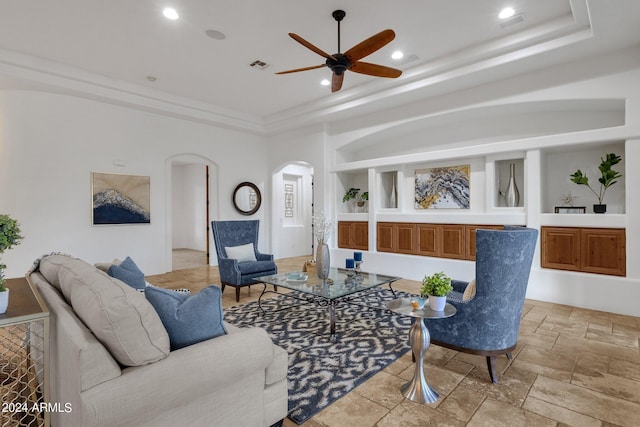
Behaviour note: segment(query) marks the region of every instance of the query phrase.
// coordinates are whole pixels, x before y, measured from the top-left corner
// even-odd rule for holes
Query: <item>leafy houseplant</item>
[[[356,199],[359,193],[360,189],[358,188],[354,188],[352,187],[346,192],[343,198],[343,203],[345,203],[353,199]]]
[[[421,289],[421,296],[425,297],[429,295],[442,297],[446,295],[453,290],[451,283],[451,279],[442,272],[438,272],[430,276],[425,276],[422,282],[423,285]]]
[[[598,167],[602,177],[598,179],[600,186],[598,193],[590,184],[587,176],[579,168],[575,173],[570,176],[571,181],[579,185],[586,185],[594,194],[598,199],[598,204],[594,206],[594,212],[598,213],[602,213],[606,212],[606,205],[603,204],[604,197],[607,189],[611,186],[615,184],[622,174],[612,169],[612,166],[618,164],[622,158],[614,153],[607,153],[604,159],[601,156],[601,162]]]
[[[4,253],[4,251],[12,248],[18,244],[23,237],[20,234],[20,230],[18,222],[9,216],[4,214],[0,214],[0,254]],[[7,266],[4,264],[0,264],[0,292],[4,292],[6,290],[4,287],[4,278],[3,271]]]
[[[5,250],[10,249],[19,243],[22,238],[18,222],[9,216],[4,214],[0,214],[0,254],[2,254]],[[6,312],[9,296],[9,289],[4,287],[4,268],[5,270],[7,265],[0,263],[0,314]]]
[[[441,271],[430,276],[425,276],[422,282],[421,295],[424,298],[428,296],[431,309],[437,311],[443,311],[446,304],[446,295],[453,290],[451,283],[451,279]]]

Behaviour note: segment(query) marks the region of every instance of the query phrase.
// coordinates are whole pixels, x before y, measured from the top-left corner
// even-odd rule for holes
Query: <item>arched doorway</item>
[[[314,168],[307,162],[291,162],[279,168],[272,176],[272,221],[273,251],[276,258],[284,258],[308,255],[312,254],[313,250],[312,222],[313,208],[313,178]]]

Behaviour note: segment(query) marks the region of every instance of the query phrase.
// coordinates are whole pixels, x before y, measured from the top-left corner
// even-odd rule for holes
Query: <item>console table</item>
[[[7,311],[0,315],[0,391],[2,397],[2,408],[0,408],[0,426],[28,426],[49,427],[49,408],[44,407],[49,401],[48,379],[49,371],[48,357],[49,343],[49,314],[48,309],[31,283],[25,278],[5,280],[5,286],[11,290]]]

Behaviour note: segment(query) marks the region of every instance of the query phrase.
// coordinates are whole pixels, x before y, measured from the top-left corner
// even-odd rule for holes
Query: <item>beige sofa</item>
[[[50,401],[71,405],[71,411],[51,414],[53,427],[230,426],[268,426],[281,423],[287,412],[287,352],[273,344],[265,331],[259,328],[239,329],[227,324],[228,334],[169,352],[169,341],[160,319],[143,295],[85,262],[63,255],[52,255],[43,258],[29,278],[39,291],[50,310]],[[134,316],[124,320],[118,318],[124,310]]]

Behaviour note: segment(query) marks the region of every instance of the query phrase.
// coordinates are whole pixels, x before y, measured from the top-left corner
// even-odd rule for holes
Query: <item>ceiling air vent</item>
[[[518,24],[524,22],[525,18],[524,19],[524,14],[521,13],[513,16],[509,18],[503,20],[499,23],[501,28],[503,29],[513,25]]]
[[[256,69],[263,70],[269,66],[270,65],[265,62],[260,60],[256,60],[249,64],[249,65],[254,68]]]

